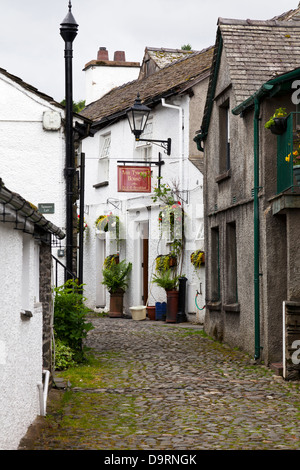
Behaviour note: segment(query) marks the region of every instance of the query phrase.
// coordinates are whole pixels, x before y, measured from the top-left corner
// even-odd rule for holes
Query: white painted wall
[[[38,303],[37,294],[37,258],[38,251],[33,237],[22,232],[14,229],[14,224],[0,223],[0,251],[1,267],[0,274],[1,296],[0,306],[1,318],[0,343],[0,450],[16,450],[20,441],[25,434],[29,426],[40,412],[38,389],[37,384],[42,381],[42,333],[43,329],[42,316],[42,305]],[[30,320],[22,320],[20,314],[22,309],[29,309],[34,314]],[[26,283],[23,282],[26,275]]]
[[[56,131],[48,131],[43,129],[43,113],[50,110],[58,113],[63,117],[63,110],[57,106],[52,105],[37,95],[27,90],[12,80],[0,73],[0,139],[1,143],[0,150],[0,175],[6,186],[36,206],[40,203],[55,203],[55,214],[46,214],[46,218],[65,231],[65,184],[63,171],[65,164],[65,144],[63,127]]]
[[[97,307],[96,294],[101,278],[102,267],[99,263],[96,246],[101,243],[97,237],[94,224],[97,217],[102,214],[112,213],[120,217],[121,225],[125,234],[120,246],[120,258],[134,263],[130,286],[125,296],[125,311],[129,314],[129,306],[140,305],[141,279],[139,262],[140,244],[140,223],[149,222],[149,281],[155,267],[154,261],[157,255],[169,253],[165,241],[160,240],[159,226],[158,222],[159,206],[152,201],[151,194],[118,193],[117,180],[117,172],[118,160],[144,160],[144,148],[137,148],[126,118],[100,131],[92,138],[87,138],[83,143],[83,151],[86,156],[86,187],[85,198],[86,210],[85,219],[89,228],[85,234],[84,273],[85,292],[89,307],[93,308]],[[172,138],[172,149],[171,156],[167,156],[161,147],[152,144],[152,161],[157,161],[159,151],[165,163],[162,167],[163,182],[172,185],[173,180],[177,182],[183,190],[188,202],[183,204],[187,217],[187,241],[183,272],[188,279],[187,290],[187,308],[189,312],[197,314],[197,321],[203,321],[204,314],[195,307],[195,298],[197,290],[203,294],[197,298],[198,305],[204,306],[205,300],[204,267],[197,274],[190,262],[190,254],[197,248],[204,249],[203,230],[203,176],[188,159],[189,151],[189,108],[190,100],[188,95],[169,103],[180,107],[176,109],[159,106],[152,113],[153,128],[152,139]],[[111,133],[111,145],[109,163],[109,176],[99,173],[99,157],[104,136]],[[155,301],[166,301],[165,291],[150,283],[149,305],[154,305]],[[106,255],[115,252],[115,243],[109,240],[109,234],[104,234]],[[92,187],[100,182],[101,178],[110,180],[108,186],[98,188]],[[158,170],[153,165],[153,187],[157,182]],[[109,307],[109,295],[106,294],[106,306]]]
[[[85,71],[85,89],[86,105],[99,99],[113,88],[132,81],[138,78],[140,67],[124,66],[102,65],[90,65]]]

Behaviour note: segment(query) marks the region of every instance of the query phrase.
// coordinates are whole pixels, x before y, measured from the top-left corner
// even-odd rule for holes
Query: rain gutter
[[[260,277],[261,275],[259,271],[260,261],[260,231],[259,208],[259,203],[258,194],[260,189],[259,182],[259,155],[260,151],[259,140],[259,136],[260,106],[261,102],[266,96],[270,97],[279,92],[283,83],[292,80],[297,77],[299,77],[299,68],[293,71],[271,80],[261,86],[259,90],[242,103],[232,110],[233,115],[242,115],[245,111],[254,106],[254,190],[254,274],[254,321],[255,329],[254,333],[255,337],[255,358],[256,360],[260,358],[261,350],[262,348],[260,342]]]

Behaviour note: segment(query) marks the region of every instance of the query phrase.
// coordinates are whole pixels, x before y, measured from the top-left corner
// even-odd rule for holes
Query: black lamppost
[[[126,113],[132,133],[134,134],[136,141],[142,141],[151,142],[159,145],[165,149],[168,156],[171,154],[171,137],[166,140],[140,139],[140,136],[144,131],[151,109],[148,107],[142,104],[139,93],[138,94],[133,106],[126,111]]]
[[[72,63],[73,53],[72,44],[77,35],[78,26],[71,12],[72,6],[71,1],[69,1],[69,12],[61,24],[60,34],[65,42],[65,90],[66,112],[65,134],[66,146],[66,162],[65,169],[66,191],[66,264],[67,272],[66,276],[69,280],[73,271],[73,189],[75,169],[74,141],[73,128],[73,94],[72,71]]]

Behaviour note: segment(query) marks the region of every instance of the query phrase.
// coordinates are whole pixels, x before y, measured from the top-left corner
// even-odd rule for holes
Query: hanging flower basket
[[[204,265],[205,263],[205,253],[201,250],[197,250],[191,254],[190,258],[191,262],[196,269],[199,269],[201,265]]]
[[[287,115],[286,108],[278,108],[275,112],[265,124],[265,129],[270,129],[273,134],[277,135],[281,135],[286,131],[287,127]]]
[[[161,229],[162,233],[165,232],[167,233],[170,239],[182,239],[183,235],[184,221],[184,213],[179,201],[171,205],[167,205],[160,211],[159,216],[159,222]]]
[[[274,125],[273,123],[270,127],[271,132],[276,135],[281,135],[286,131],[287,127],[287,118],[283,118],[274,118]]]
[[[156,261],[156,271],[161,273],[166,271],[169,269],[177,266],[177,258],[175,255],[169,254],[167,255],[161,255],[157,256]]]
[[[115,233],[116,239],[119,239],[119,227],[120,223],[119,221],[119,217],[111,213],[107,215],[101,215],[96,219],[95,224],[96,228],[100,231],[104,232],[108,232]]]

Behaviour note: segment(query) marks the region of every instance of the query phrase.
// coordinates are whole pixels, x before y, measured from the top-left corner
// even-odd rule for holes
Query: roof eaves
[[[235,115],[240,115],[248,109],[253,106],[256,99],[260,100],[267,96],[273,96],[277,94],[280,90],[282,84],[288,81],[294,80],[300,77],[300,68],[297,69],[281,75],[268,81],[261,86],[256,92],[235,108],[231,111]]]
[[[210,71],[210,75],[206,101],[202,123],[200,131],[196,135],[193,140],[197,145],[198,150],[203,152],[202,142],[204,141],[207,136],[209,127],[212,109],[213,101],[215,93],[220,64],[223,47],[223,42],[221,32],[218,27],[216,40],[214,49],[214,53],[212,65]]]
[[[65,238],[65,233],[59,228],[51,222],[44,217],[34,206],[23,198],[18,194],[13,192],[6,188],[2,180],[0,178],[0,204],[7,204],[11,209],[16,211],[20,215],[29,220],[43,230],[52,234],[58,238],[61,239]]]

